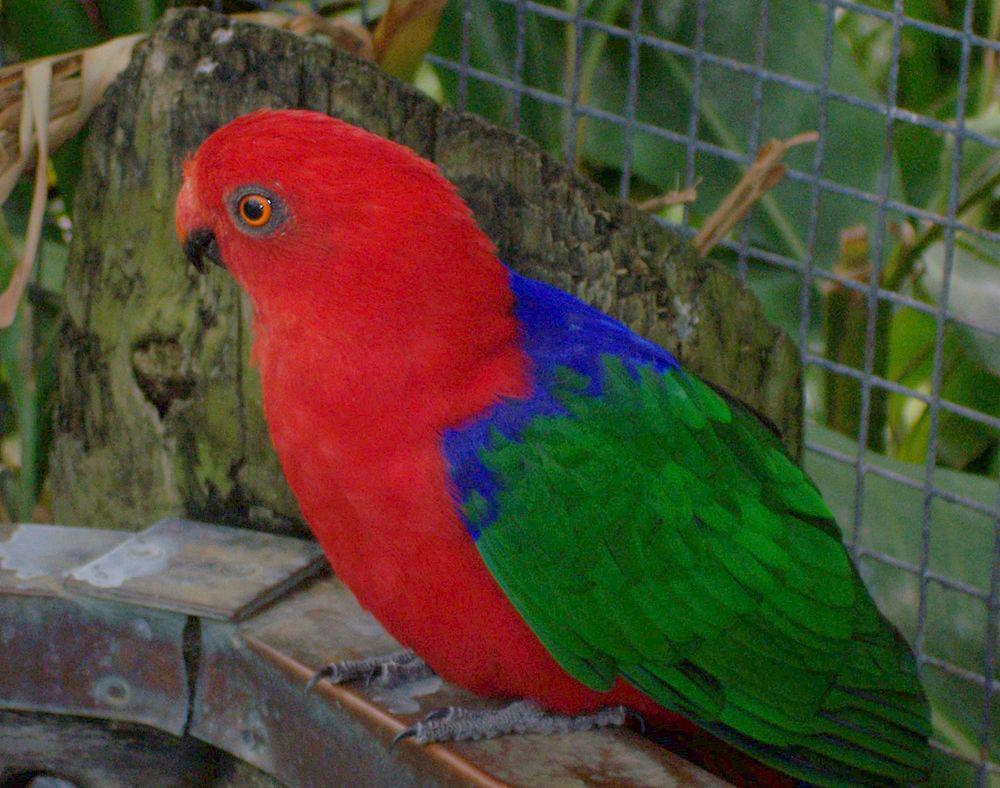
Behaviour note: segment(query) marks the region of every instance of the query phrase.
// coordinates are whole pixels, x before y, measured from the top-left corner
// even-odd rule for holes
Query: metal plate
[[[71,571],[65,581],[66,588],[80,594],[108,598],[223,620],[239,620],[325,567],[324,555],[315,543],[253,531],[176,519],[166,519],[133,536],[98,558]]]
[[[176,734],[182,733],[187,716],[189,689],[183,650],[186,616],[105,601],[0,595],[0,646],[3,668],[0,672],[0,708],[62,713],[140,722]]]
[[[272,651],[270,660],[247,646],[233,625],[216,622],[204,622],[202,633],[202,659],[189,734],[240,757],[294,788],[323,788],[340,785],[393,786],[434,786],[501,785],[470,763],[465,771],[447,767],[433,755],[434,746],[425,750],[390,746],[392,729],[376,715],[365,713],[355,703],[331,702],[325,692],[306,693],[304,675],[287,670],[283,655]]]
[[[703,771],[630,732],[609,730],[550,736],[510,736],[491,741],[422,746],[407,742],[393,748],[391,738],[407,725],[441,705],[483,706],[492,704],[432,677],[391,691],[357,685],[335,687],[324,682],[307,694],[303,684],[325,662],[387,653],[400,648],[339,581],[326,575],[290,588],[324,563],[316,545],[242,530],[171,520],[117,543],[120,535],[39,525],[6,530],[0,545],[0,708],[138,722],[178,735],[184,732],[256,766],[291,786],[365,785],[622,785],[725,785]],[[61,597],[52,594],[77,558],[87,562],[70,573]],[[187,614],[199,610],[226,621],[205,620]],[[70,595],[77,587],[93,596]],[[232,619],[253,613],[241,624]]]
[[[177,737],[144,725],[59,714],[0,710],[0,786],[7,788],[196,788],[285,788],[283,784],[204,743],[189,737]],[[47,780],[27,778],[38,773],[46,774]]]
[[[66,572],[105,553],[128,538],[127,532],[49,525],[16,524],[12,525],[0,525],[0,593],[59,595],[62,589],[62,579]]]
[[[719,779],[629,731],[602,730],[561,735],[521,735],[480,742],[460,742],[423,747],[407,742],[391,750],[390,739],[407,725],[435,709],[451,704],[474,708],[497,704],[482,700],[458,688],[438,681],[437,685],[424,682],[390,691],[356,685],[334,687],[323,681],[316,687],[341,714],[349,713],[353,721],[327,728],[323,746],[337,742],[347,730],[362,724],[371,731],[364,748],[366,763],[351,768],[373,768],[391,762],[396,770],[418,768],[443,780],[479,784],[550,785],[725,786]],[[368,613],[362,610],[348,590],[336,578],[322,578],[264,611],[238,628],[249,647],[260,657],[285,671],[299,688],[322,665],[335,660],[370,656],[397,650],[399,646]],[[347,757],[361,745],[337,745],[338,757]],[[290,780],[290,775],[277,775],[294,785],[323,784]],[[218,729],[225,735],[231,724]],[[408,757],[419,759],[409,766]],[[231,670],[224,677],[232,680]]]

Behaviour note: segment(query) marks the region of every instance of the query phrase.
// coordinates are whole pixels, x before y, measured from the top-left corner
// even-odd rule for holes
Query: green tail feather
[[[617,359],[607,359],[601,397],[589,397],[577,377],[568,371],[555,394],[571,415],[534,418],[515,442],[497,436],[480,457],[497,481],[497,518],[483,527],[477,544],[484,561],[541,641],[568,672],[594,689],[606,689],[619,674],[667,708],[684,714],[720,738],[794,777],[819,785],[916,783],[926,780],[930,765],[928,705],[906,643],[877,611],[840,540],[840,532],[813,484],[785,454],[778,440],[747,411],[683,372],[631,374]],[[467,515],[485,512],[483,502],[470,495],[465,505]]]

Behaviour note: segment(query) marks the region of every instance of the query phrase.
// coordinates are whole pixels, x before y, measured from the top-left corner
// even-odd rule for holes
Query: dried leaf
[[[784,140],[771,140],[760,148],[754,162],[744,176],[711,215],[707,218],[694,239],[694,245],[699,254],[704,257],[754,205],[764,194],[780,182],[785,172],[785,168],[781,160],[790,148],[818,140],[818,132],[806,132]]]
[[[653,198],[649,199],[637,204],[638,208],[643,211],[652,212],[658,211],[664,208],[679,205],[692,203],[696,201],[698,196],[698,187],[701,182],[700,178],[693,186],[680,190],[674,190]]]
[[[47,161],[50,153],[80,130],[112,80],[123,70],[136,43],[146,36],[138,34],[114,39],[92,48],[22,63],[0,70],[0,204],[6,200],[18,179],[33,163]],[[45,166],[36,166],[35,182],[23,253],[12,274],[6,289],[0,295],[0,328],[5,328],[13,322],[21,296],[27,284],[39,245],[47,196],[47,171]]]
[[[344,19],[328,19],[314,13],[296,14],[287,26],[290,31],[305,37],[323,37],[334,47],[354,55],[372,61],[376,60],[372,37],[368,30],[360,25]]]
[[[22,155],[11,169],[0,180],[0,194],[6,199],[17,177],[27,164],[31,152],[37,147],[38,161],[46,161],[48,156],[49,91],[52,75],[52,63],[46,60],[29,63],[23,70],[24,91],[19,129],[19,145]],[[0,328],[7,328],[14,320],[19,302],[30,276],[40,239],[48,188],[46,167],[40,165],[36,168],[35,183],[22,257],[13,270],[7,287],[0,296]]]
[[[380,19],[374,34],[374,44],[376,59],[383,70],[402,79],[411,80],[434,39],[446,0],[390,0],[386,13]]]
[[[825,281],[819,288],[823,296],[823,324],[824,356],[841,365],[855,369],[863,369],[865,365],[865,349],[869,318],[868,293],[838,281]],[[860,380],[828,369],[825,374],[825,424],[847,435],[859,435],[862,391]],[[864,224],[843,229],[839,236],[839,253],[831,271],[843,278],[867,286],[872,278],[868,229]],[[885,423],[888,398],[886,390],[874,387],[869,394],[868,448],[881,449],[883,440],[882,427]],[[880,301],[876,313],[876,330],[887,331],[891,313],[884,301]],[[888,343],[875,345],[875,369],[884,369]]]

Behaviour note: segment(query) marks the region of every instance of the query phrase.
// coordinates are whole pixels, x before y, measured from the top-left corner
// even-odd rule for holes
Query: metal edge
[[[321,682],[316,686],[315,691],[342,705],[358,715],[384,728],[394,737],[406,727],[404,723],[375,705],[366,698],[347,687]],[[473,784],[482,788],[510,788],[509,784],[484,771],[463,757],[441,744],[416,745],[411,742],[406,742],[399,746],[418,746],[427,757],[437,761],[444,767]],[[304,683],[312,677],[314,672],[294,659],[273,648],[250,634],[244,632],[240,635],[250,650]]]

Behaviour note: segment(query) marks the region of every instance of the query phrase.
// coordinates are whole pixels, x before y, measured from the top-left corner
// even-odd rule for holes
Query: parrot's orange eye
[[[290,213],[286,204],[280,195],[259,184],[246,184],[237,188],[225,198],[230,217],[236,229],[248,235],[259,238],[268,237],[286,226],[290,218]]]
[[[267,224],[271,218],[272,212],[271,200],[262,194],[247,194],[239,200],[237,210],[240,217],[246,224],[253,228],[260,228]]]

